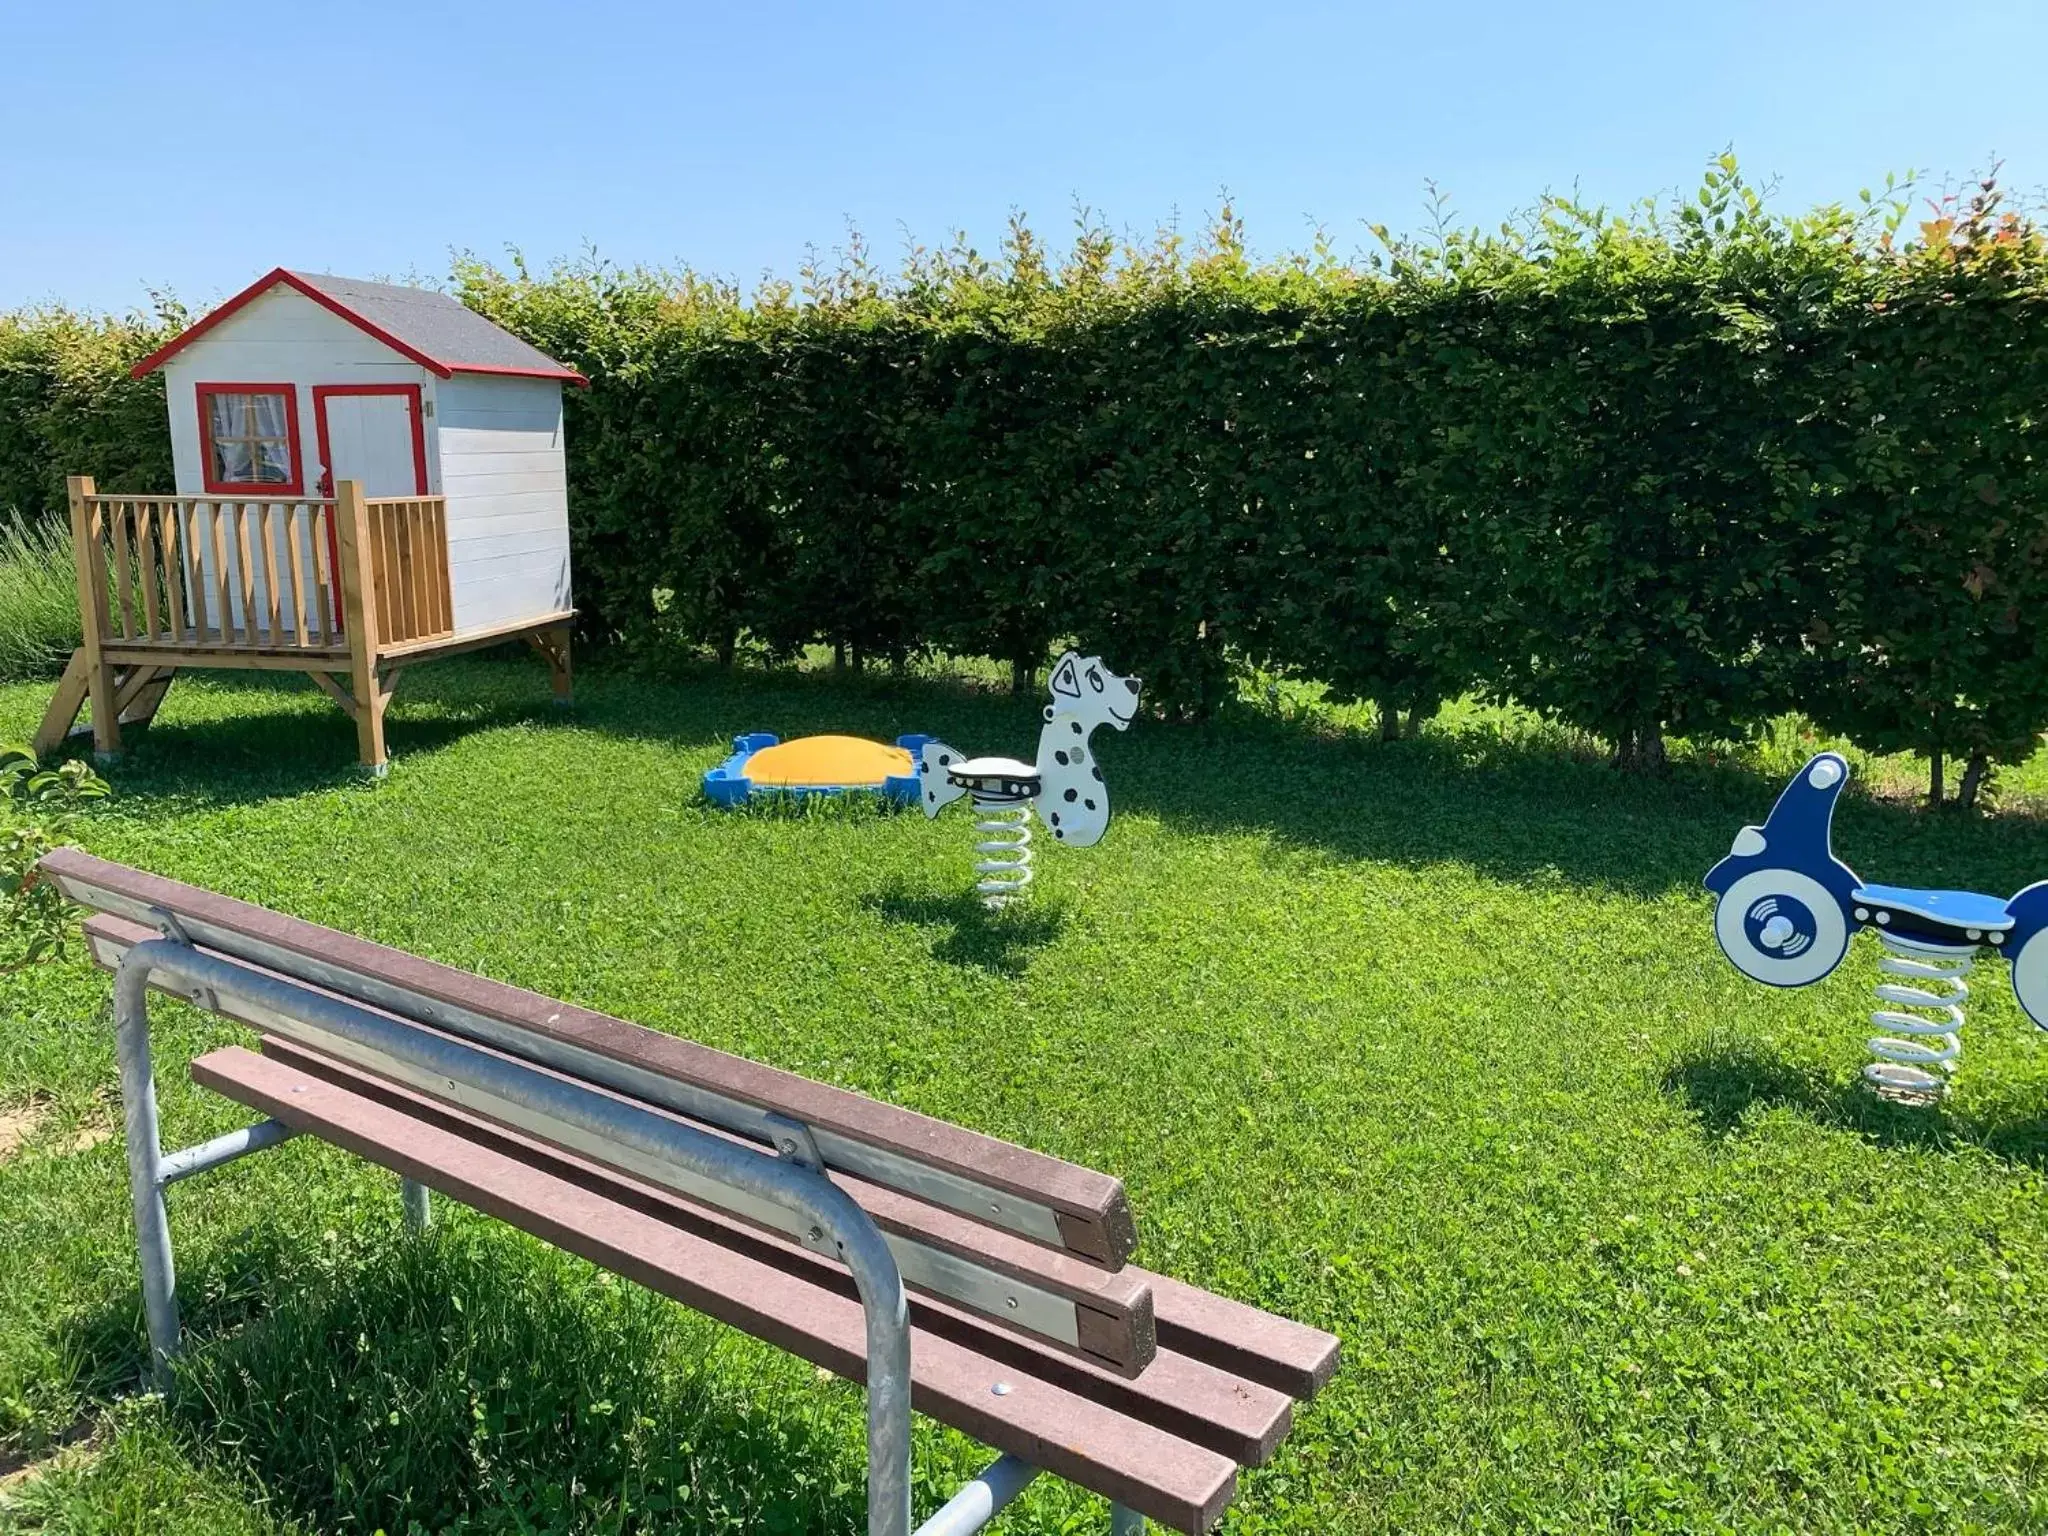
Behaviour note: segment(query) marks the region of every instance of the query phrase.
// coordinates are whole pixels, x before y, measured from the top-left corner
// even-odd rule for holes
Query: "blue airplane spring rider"
[[[1872,1021],[1883,1033],[1868,1042],[1875,1059],[1863,1075],[1881,1094],[1910,1103],[1930,1104],[1942,1095],[1960,1057],[1968,974],[1982,948],[2008,958],[2016,999],[2038,1028],[2048,1030],[2048,880],[2030,885],[2008,900],[1971,892],[1916,889],[1864,883],[1831,852],[1832,812],[1850,773],[1846,759],[1831,751],[1813,757],[1784,789],[1763,827],[1743,827],[1728,854],[1707,874],[1704,885],[1718,896],[1714,927],[1720,947],[1737,969],[1754,980],[1787,989],[1817,982],[1837,968],[1857,927],[1872,927],[1885,947]]]

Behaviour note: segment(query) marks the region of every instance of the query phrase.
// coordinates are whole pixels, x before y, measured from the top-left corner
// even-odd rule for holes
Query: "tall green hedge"
[[[1793,707],[1868,745],[1998,760],[2029,751],[2048,722],[2048,247],[1988,183],[1942,200],[1901,238],[1902,205],[1881,198],[1791,219],[1770,214],[1724,159],[1693,202],[1616,217],[1553,200],[1502,233],[1388,243],[1380,261],[1251,264],[1228,216],[1201,247],[1120,248],[1092,229],[1055,265],[1021,227],[993,261],[957,247],[880,281],[862,263],[745,301],[730,288],[613,269],[456,273],[467,301],[589,371],[597,386],[570,404],[579,601],[602,628],[729,648],[742,633],[777,649],[823,639],[878,655],[936,646],[1028,662],[1066,635],[1146,674],[1151,695],[1176,711],[1212,708],[1238,661],[1313,676],[1397,714],[1472,688],[1528,704],[1649,758],[1667,731],[1732,738]]]
[[[821,639],[878,659],[935,647],[1032,665],[1068,637],[1147,677],[1149,696],[1177,713],[1212,710],[1242,663],[1318,678],[1396,718],[1468,689],[1513,699],[1612,740],[1623,760],[1654,760],[1666,732],[1731,738],[1795,707],[1868,747],[1950,754],[1983,765],[2030,751],[2048,721],[2048,246],[1988,182],[1941,199],[1915,223],[1888,196],[1790,218],[1768,212],[1724,158],[1692,201],[1614,215],[1551,199],[1502,231],[1384,241],[1380,257],[1253,263],[1229,213],[1203,239],[1128,246],[1089,226],[1054,257],[1019,223],[992,257],[958,244],[879,276],[863,255],[752,295],[692,277],[587,265],[538,274],[459,262],[453,280],[466,301],[586,372],[595,386],[567,398],[576,597],[591,630],[636,644],[759,645],[781,654]],[[26,407],[0,371],[0,501],[80,463],[168,478],[153,404],[132,386],[53,387],[37,362]],[[146,337],[95,341],[109,357]]]
[[[64,512],[66,474],[92,474],[103,489],[115,491],[163,490],[172,486],[171,454],[161,376],[132,381],[127,371],[182,326],[183,314],[168,304],[155,317],[92,317],[55,307],[0,314],[0,519],[14,513],[31,522]]]

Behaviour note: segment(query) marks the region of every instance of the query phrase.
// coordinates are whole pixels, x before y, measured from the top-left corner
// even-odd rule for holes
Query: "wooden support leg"
[[[95,757],[117,758],[123,750],[113,668],[102,659],[88,664],[88,688]]]
[[[86,700],[88,688],[88,666],[85,649],[79,648],[70,658],[32,743],[33,751],[39,760],[47,760],[69,735]]]
[[[367,688],[357,679],[358,692],[353,693],[332,673],[309,670],[307,675],[357,724],[361,759],[364,766],[381,776],[385,766],[383,726],[385,715],[404,669],[393,667],[381,672],[371,672]]]
[[[118,723],[125,728],[147,726],[153,719],[175,678],[176,669],[172,667],[138,667],[127,670],[117,684],[116,710]]]
[[[570,640],[570,627],[565,624],[527,634],[524,640],[549,664],[555,704],[567,708],[573,701],[573,687]]]
[[[332,674],[320,671],[309,671],[308,675],[324,693],[336,702],[352,721],[356,719],[358,711],[355,699]]]
[[[355,715],[358,734],[359,762],[376,777],[383,777],[388,770],[384,725],[385,711],[390,695],[374,672],[366,677],[358,676]]]
[[[361,765],[375,777],[383,777],[388,767],[384,733],[384,706],[389,700],[377,672],[377,599],[367,511],[360,482],[345,479],[337,484],[335,518],[344,610],[344,625],[350,652],[350,675]]]
[[[81,647],[92,717],[95,756],[116,757],[122,747],[113,671],[102,653],[102,642],[107,630],[107,577],[104,554],[101,547],[102,513],[94,500],[95,486],[91,477],[72,476],[67,481],[83,643]]]

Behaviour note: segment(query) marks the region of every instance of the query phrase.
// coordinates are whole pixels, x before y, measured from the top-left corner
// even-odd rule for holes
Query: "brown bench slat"
[[[1340,1342],[1336,1335],[1134,1266],[1126,1271],[1142,1275],[1152,1288],[1159,1344],[1303,1401],[1312,1398],[1331,1380],[1339,1360]]]
[[[1142,1370],[1157,1352],[1149,1286],[996,1228],[984,1226],[950,1211],[840,1173],[828,1175],[865,1208],[884,1233],[913,1247],[898,1250],[910,1284],[929,1274],[964,1308],[980,1308],[1002,1325],[1034,1332],[1044,1328],[1055,1347],[1078,1349],[1094,1361],[1129,1375]],[[101,914],[86,920],[85,931],[94,960],[111,967],[132,944],[152,936],[149,929]],[[587,1092],[633,1102],[649,1113],[752,1148],[756,1144],[657,1106],[571,1079],[542,1065],[518,1062],[520,1069],[560,1077]],[[280,1022],[225,989],[209,1003],[222,1015],[259,1029],[272,1029]],[[322,1036],[274,1042],[302,1070],[314,1061],[337,1062]],[[380,1058],[352,1065],[362,1075],[347,1082],[358,1091],[369,1081],[392,1083],[403,1064]],[[469,1104],[471,1123],[509,1125],[547,1143],[548,1133],[507,1118],[480,1104]],[[462,1050],[517,1061],[476,1042],[454,1041]],[[404,1020],[406,1029],[454,1040],[430,1026]],[[257,975],[275,976],[263,968],[236,960],[235,964]],[[585,1159],[616,1166],[601,1152],[585,1151]],[[1022,1298],[1022,1310],[1000,1311],[1007,1299],[1013,1309]]]
[[[986,1317],[912,1290],[912,1315],[920,1327],[944,1334],[990,1358],[1005,1361],[1248,1465],[1263,1465],[1291,1426],[1291,1399],[1285,1394],[1178,1353],[1162,1352],[1136,1377],[1076,1361],[1064,1352],[990,1325]],[[856,1294],[846,1269],[781,1238],[659,1187],[275,1037],[264,1038],[261,1051],[267,1057],[495,1149],[638,1210],[686,1226],[780,1268],[789,1269],[851,1297]]]
[[[147,926],[153,908],[176,916],[197,943],[419,1020],[399,995],[425,1000],[432,1020],[469,1034],[452,1020],[464,1012],[681,1085],[803,1121],[817,1135],[828,1164],[841,1165],[829,1138],[841,1138],[873,1154],[865,1164],[845,1163],[849,1171],[903,1188],[883,1165],[890,1157],[909,1160],[976,1187],[1007,1193],[1020,1208],[992,1213],[983,1197],[936,1187],[912,1187],[910,1192],[1117,1269],[1136,1247],[1135,1224],[1120,1180],[910,1111],[620,1020],[209,891],[64,848],[44,856],[39,867],[73,902]],[[292,963],[295,959],[349,974],[316,979]],[[696,1113],[686,1102],[669,1106]]]
[[[865,1322],[858,1302],[459,1135],[243,1048],[228,1046],[193,1061],[194,1081],[432,1188],[851,1380],[865,1380]],[[1234,1491],[1235,1466],[1228,1458],[931,1332],[919,1331],[912,1346],[913,1404],[920,1410],[984,1442],[1186,1533],[1205,1532],[1219,1518]]]

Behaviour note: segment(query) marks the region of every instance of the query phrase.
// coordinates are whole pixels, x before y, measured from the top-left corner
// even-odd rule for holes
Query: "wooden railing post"
[[[92,503],[97,489],[91,476],[69,476],[67,484],[87,686],[96,755],[115,756],[122,748],[112,668],[104,658],[103,647],[108,631],[107,574],[100,546],[101,511]]]
[[[335,521],[343,602],[343,618],[351,665],[351,690],[354,698],[360,760],[364,766],[381,776],[387,761],[383,725],[385,699],[377,675],[377,606],[369,518],[361,482],[341,479],[336,486]]]

